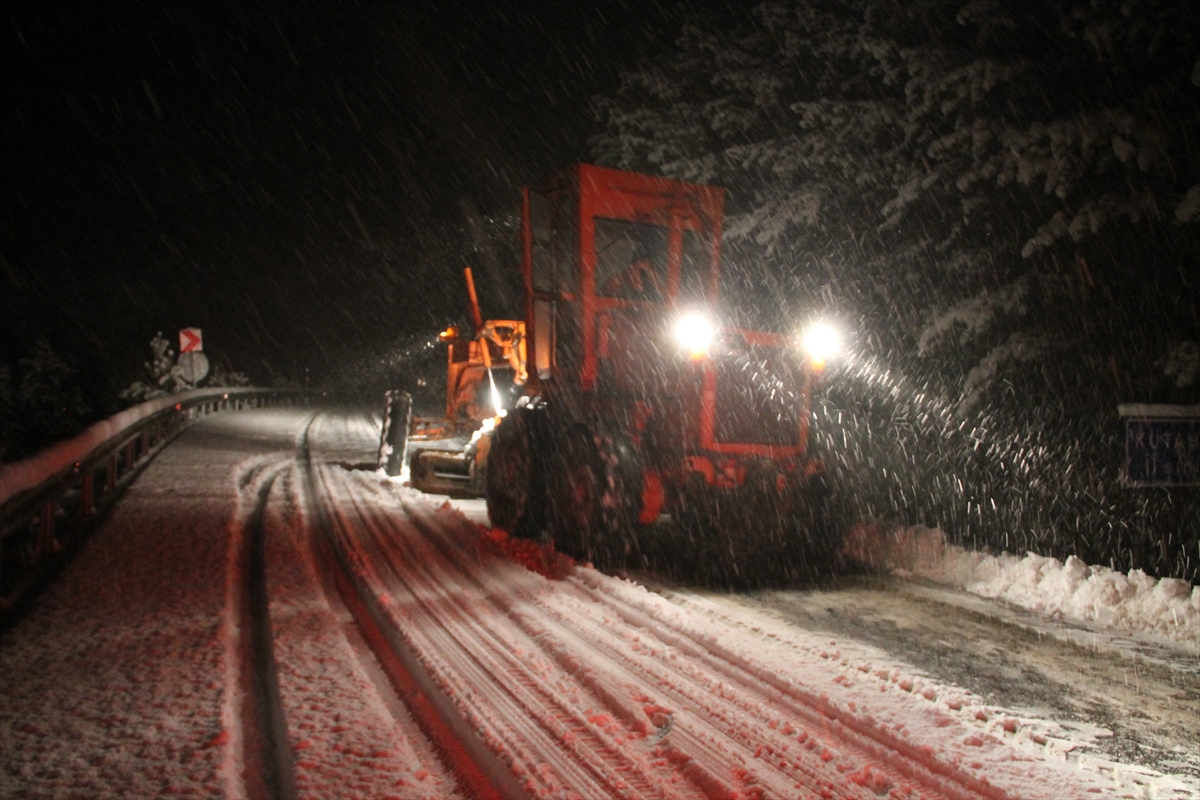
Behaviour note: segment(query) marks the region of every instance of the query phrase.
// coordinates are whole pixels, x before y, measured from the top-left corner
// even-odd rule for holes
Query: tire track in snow
[[[493,586],[489,597],[499,605],[507,601],[548,635],[538,637],[547,651],[575,660],[598,648],[601,653],[588,680],[595,685],[597,674],[620,665],[611,684],[649,686],[646,696],[677,699],[672,727],[662,738],[674,757],[719,778],[731,763],[770,796],[812,791],[821,795],[874,797],[878,794],[957,797],[1089,796],[1115,788],[1099,775],[1061,771],[1011,747],[990,734],[962,725],[953,700],[936,704],[937,690],[918,692],[894,674],[881,676],[857,663],[844,674],[836,650],[805,638],[786,644],[754,629],[765,649],[760,653],[733,619],[716,618],[702,607],[680,608],[638,586],[581,568],[564,581],[514,581],[491,563],[474,571]],[[454,512],[434,511],[402,491],[394,491],[412,518],[424,522],[425,535],[438,540],[455,564],[475,564],[468,555],[479,529]],[[789,668],[788,648],[808,664]],[[830,693],[816,687],[829,684]]]
[[[301,458],[308,515],[316,529],[312,538],[317,557],[334,583],[341,599],[396,690],[402,698],[421,730],[456,773],[469,793],[483,800],[490,798],[520,800],[524,795],[519,785],[455,713],[448,702],[421,667],[397,629],[389,623],[379,598],[363,586],[362,577],[367,568],[355,552],[342,546],[348,530],[353,530],[353,525],[340,506],[344,499],[332,493],[326,475],[328,468],[312,462],[307,436]]]
[[[292,757],[279,692],[279,684],[272,643],[264,554],[264,512],[276,478],[289,462],[274,455],[254,459],[238,479],[238,511],[230,523],[225,616],[229,652],[236,655],[227,662],[226,701],[221,714],[230,735],[226,744],[226,792],[231,797],[268,797],[289,800],[296,797]]]
[[[478,692],[489,682],[489,671],[503,672],[487,652],[464,650],[462,642],[469,639],[456,618],[462,616],[455,610],[454,584],[440,586],[421,580],[417,567],[423,556],[412,551],[396,553],[379,535],[380,522],[358,506],[353,494],[336,496],[342,521],[339,544],[353,563],[354,574],[362,581],[367,601],[376,596],[382,616],[381,625],[400,634],[397,649],[413,655],[412,671],[430,678],[429,695],[447,703],[444,715],[458,727],[463,744],[482,744],[491,763],[489,773],[497,780],[507,780],[511,786],[498,797],[545,795],[547,789],[558,792],[569,786],[578,788],[582,796],[605,796],[611,794],[560,754],[548,750],[553,765],[551,773],[538,766],[545,761],[525,744],[538,736],[538,723],[528,719],[529,711],[510,696]]]
[[[367,510],[376,547],[371,558],[390,563],[394,581],[403,585],[431,611],[416,626],[430,641],[425,653],[437,652],[446,662],[441,668],[450,683],[466,684],[455,693],[469,698],[477,717],[490,720],[491,731],[512,760],[513,767],[528,779],[531,794],[548,795],[577,792],[580,796],[697,797],[705,795],[679,781],[678,771],[650,754],[650,746],[639,746],[648,726],[629,730],[617,726],[589,707],[603,703],[572,703],[569,699],[582,693],[568,691],[562,682],[565,673],[553,674],[553,661],[539,657],[539,645],[503,616],[485,611],[490,605],[455,564],[430,548],[428,537],[376,507]]]
[[[712,675],[697,674],[691,693],[679,690],[681,702],[697,702],[706,689],[719,692],[737,708],[754,713],[759,726],[755,732],[759,744],[785,754],[790,743],[777,720],[786,713],[792,716],[782,727],[833,735],[835,746],[854,751],[850,761],[877,765],[874,771],[884,780],[873,785],[902,785],[908,781],[948,797],[1005,798],[1006,793],[952,766],[936,760],[932,752],[925,751],[852,714],[846,714],[821,696],[792,684],[766,670],[760,669],[712,640],[700,638],[647,609],[608,592],[608,587],[594,575],[581,575],[571,579],[576,586],[582,588],[595,603],[604,605],[628,624],[653,636],[664,646],[677,649],[690,659],[684,664],[702,664]],[[829,758],[810,732],[804,751],[825,762],[847,757],[843,752]],[[811,774],[819,774],[813,763],[807,771]],[[714,677],[726,683],[708,683]]]
[[[834,792],[843,797],[876,798],[880,789],[935,793],[947,797],[1003,797],[1005,793],[956,772],[951,779],[925,768],[929,757],[900,742],[877,743],[857,731],[817,697],[806,703],[772,685],[771,675],[757,674],[710,642],[697,642],[664,621],[602,591],[606,583],[597,573],[580,572],[594,580],[576,576],[565,583],[575,591],[526,598],[546,613],[520,611],[507,586],[486,587],[494,575],[483,571],[475,576],[481,589],[564,666],[578,665],[581,653],[596,653],[598,668],[589,671],[577,666],[573,670],[623,719],[636,720],[639,701],[661,714],[670,707],[669,729],[661,734],[660,745],[667,757],[691,770],[697,783],[710,788],[725,784],[723,763],[738,762],[771,797],[803,789],[818,796]],[[430,539],[439,542],[446,557],[462,562],[440,524],[413,503],[404,508]],[[606,615],[643,634],[647,642],[628,642],[605,621]],[[860,782],[831,781],[829,774],[852,762]],[[635,696],[601,686],[642,686]],[[763,751],[774,758],[774,768],[764,770]],[[763,683],[776,690],[768,697],[763,695]],[[665,662],[675,652],[686,657]],[[603,667],[612,672],[608,677],[597,671]],[[818,742],[827,741],[836,751]]]
[[[296,784],[299,797],[312,799],[345,796],[440,800],[461,797],[456,776],[440,760],[389,681],[340,598],[318,553],[321,537],[304,511],[311,506],[304,487],[306,442],[312,439],[337,442],[346,418],[317,415],[297,436],[295,460],[275,481],[266,519],[267,572],[276,659],[279,664],[280,689],[296,762]]]
[[[470,576],[481,592],[499,607],[559,668],[572,677],[602,705],[605,711],[640,738],[646,738],[646,748],[661,761],[667,762],[706,796],[724,797],[765,792],[767,796],[786,796],[801,788],[816,796],[833,790],[833,785],[816,771],[782,780],[774,775],[755,775],[749,753],[734,753],[723,740],[725,726],[715,727],[704,718],[686,709],[672,711],[652,699],[651,693],[662,699],[663,687],[677,679],[668,672],[653,673],[616,666],[628,660],[627,647],[607,642],[611,632],[598,625],[588,629],[571,618],[584,612],[580,610],[538,608],[534,593],[514,596],[512,578],[494,582],[494,573],[479,570]],[[445,558],[461,563],[455,544],[447,539],[437,523],[420,507],[405,502],[404,509],[430,539],[438,543]],[[714,699],[705,692],[694,692],[689,707],[711,707]],[[858,795],[842,792],[842,796],[877,797],[873,790]],[[737,762],[732,778],[724,765]],[[733,724],[733,714],[724,721]]]
[[[852,783],[838,790],[826,776],[828,769],[810,769],[807,775],[754,774],[752,753],[731,753],[725,734],[695,717],[699,725],[675,723],[669,728],[673,743],[686,742],[686,747],[664,747],[647,719],[660,711],[656,706],[644,707],[649,698],[643,693],[666,679],[663,675],[647,681],[621,670],[588,668],[580,665],[596,649],[595,638],[547,633],[547,627],[554,627],[540,613],[531,617],[515,612],[508,596],[520,582],[519,567],[516,582],[511,573],[499,579],[501,590],[489,593],[484,586],[485,578],[504,565],[493,560],[475,575],[462,565],[478,562],[478,557],[454,548],[436,523],[431,523],[421,508],[406,504],[406,513],[423,531],[417,542],[440,542],[440,552],[433,554],[414,554],[405,561],[423,564],[452,564],[465,571],[459,576],[438,575],[430,586],[460,585],[456,593],[462,595],[464,579],[487,598],[485,605],[496,604],[534,647],[574,681],[573,692],[583,694],[626,727],[624,749],[638,746],[661,766],[667,766],[692,783],[697,791],[710,796],[753,796],[764,791],[770,796],[787,796],[802,788],[816,796],[837,791],[840,796],[876,797],[880,784],[877,780],[863,780],[864,786]],[[610,665],[622,658],[620,647],[602,656]],[[694,698],[697,708],[713,702],[698,692]],[[590,712],[588,722],[596,724],[605,714]],[[489,617],[487,623],[493,630],[501,626],[498,619]],[[477,533],[471,531],[457,543],[477,539]],[[823,768],[825,760],[817,754],[812,757]],[[697,727],[704,729],[698,736],[688,729]],[[397,539],[404,540],[403,531],[398,531]]]
[[[323,466],[317,470],[335,525],[336,541],[367,602],[375,599],[382,624],[391,628],[413,660],[413,670],[427,672],[434,691],[452,700],[455,712],[524,783],[529,796],[879,797],[927,797],[1088,796],[1096,784],[1040,766],[999,742],[962,743],[929,734],[935,704],[863,673],[857,693],[844,691],[837,660],[811,663],[802,669],[778,668],[782,648],[760,654],[745,634],[727,647],[717,629],[733,631],[731,621],[704,617],[703,609],[682,610],[638,587],[583,569],[562,581],[549,581],[487,551],[476,526],[412,500],[416,496],[373,474]],[[877,720],[866,710],[876,684],[904,701]],[[975,733],[942,713],[958,736]],[[832,701],[818,687],[825,680],[838,691]],[[1015,795],[987,782],[995,776]],[[904,722],[926,730],[910,736]],[[987,750],[987,767],[972,761]]]

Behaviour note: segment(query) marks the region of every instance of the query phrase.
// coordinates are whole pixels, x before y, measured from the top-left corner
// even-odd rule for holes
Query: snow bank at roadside
[[[1124,574],[1102,566],[1091,566],[1072,555],[1065,562],[1028,552],[1023,558],[1006,552],[997,556],[949,545],[941,530],[917,527],[888,529],[878,525],[857,526],[848,534],[844,549],[845,555],[869,566],[958,586],[978,595],[1003,600],[1034,611],[1091,622],[1112,629],[1153,633],[1177,642],[1200,646],[1200,589],[1176,578],[1155,579],[1137,568]]]

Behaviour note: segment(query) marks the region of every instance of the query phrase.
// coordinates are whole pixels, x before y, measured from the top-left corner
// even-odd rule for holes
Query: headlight
[[[813,365],[817,369],[821,369],[829,358],[836,354],[840,348],[841,342],[838,333],[829,325],[822,323],[817,323],[808,329],[803,336],[803,347]]]
[[[697,313],[691,313],[680,318],[675,327],[675,336],[678,342],[689,351],[692,359],[699,359],[705,356],[715,334],[715,327],[706,317]]]

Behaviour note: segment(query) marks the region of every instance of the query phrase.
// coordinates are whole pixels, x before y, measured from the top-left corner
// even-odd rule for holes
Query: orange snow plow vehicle
[[[413,417],[409,429],[406,455],[411,486],[426,492],[466,496],[482,496],[484,468],[489,440],[479,432],[490,430],[497,412],[513,404],[513,387],[523,387],[527,378],[525,363],[525,322],[518,320],[482,320],[471,271],[468,267],[465,274],[470,299],[474,330],[470,335],[453,326],[441,333],[438,338],[448,346],[445,416],[441,418]]]
[[[518,537],[552,537],[560,550],[598,562],[621,559],[637,546],[638,532],[666,511],[681,524],[712,537],[760,537],[769,528],[776,536],[808,536],[820,525],[818,493],[824,466],[810,447],[810,396],[832,340],[809,337],[812,353],[787,336],[720,325],[716,319],[724,195],[721,188],[579,164],[523,192],[522,225],[525,343],[529,367],[523,395],[492,431],[486,474],[487,507],[493,524]]]

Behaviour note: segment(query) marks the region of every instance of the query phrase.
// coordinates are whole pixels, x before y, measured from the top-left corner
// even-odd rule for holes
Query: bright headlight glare
[[[823,323],[818,323],[809,328],[805,333],[803,339],[803,345],[806,352],[813,361],[822,364],[840,350],[840,338],[834,329]]]
[[[705,354],[715,334],[715,329],[711,322],[702,315],[693,313],[684,316],[676,323],[675,334],[677,341],[687,349],[693,357],[700,357]]]

